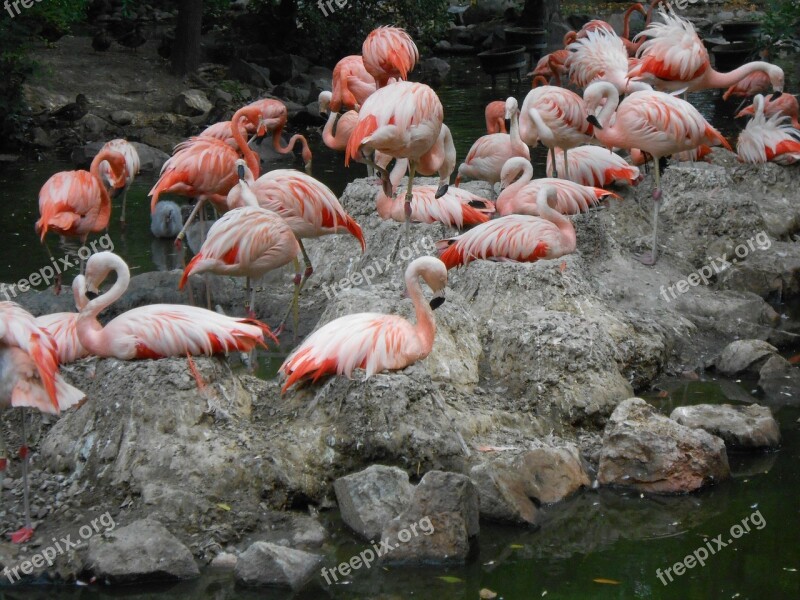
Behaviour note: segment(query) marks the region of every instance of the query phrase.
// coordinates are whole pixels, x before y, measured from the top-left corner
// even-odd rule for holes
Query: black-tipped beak
[[[338,123],[338,122],[341,117],[341,113],[337,113],[334,122],[332,126],[332,135],[335,136],[337,131]]]
[[[775,91],[770,98],[771,101],[773,101],[780,97],[781,96],[783,92],[780,90],[776,91]]]
[[[440,186],[437,191],[435,195],[435,198],[440,198],[446,194],[449,188],[449,184],[444,183]]]
[[[511,127],[511,120],[508,116],[504,119],[504,123],[507,131],[510,131]]]
[[[238,177],[242,181],[245,177],[245,170],[244,165],[238,165],[237,169]]]
[[[433,298],[432,298],[430,302],[430,306],[432,310],[436,310],[439,307],[445,302],[445,298],[442,296],[437,296]]]
[[[595,115],[590,115],[587,117],[587,121],[596,128],[602,130],[603,128],[599,122]]]
[[[321,110],[320,113],[321,116],[327,119],[329,116],[329,111],[325,110]]]
[[[86,298],[90,300],[92,300],[96,299],[99,295],[98,293],[91,291],[87,290],[85,294]]]

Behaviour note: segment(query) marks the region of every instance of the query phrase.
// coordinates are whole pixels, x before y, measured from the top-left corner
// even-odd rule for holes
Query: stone
[[[362,471],[339,478],[333,484],[343,521],[353,530],[367,540],[377,539],[386,524],[405,510],[408,506],[415,488],[409,483],[408,473],[399,468],[380,465],[373,465]]]
[[[303,87],[298,86],[287,83],[283,83],[276,86],[272,91],[274,95],[286,100],[305,105],[311,98],[311,93],[310,89],[307,85]]]
[[[443,83],[450,71],[450,64],[446,61],[437,57],[430,57],[419,62],[415,78],[433,87],[438,87]]]
[[[112,584],[122,584],[191,579],[199,576],[199,570],[189,549],[174,536],[159,522],[148,518],[139,520],[100,536],[91,537],[88,545],[87,564],[92,573],[99,579]]]
[[[778,354],[770,357],[760,369],[758,384],[765,394],[767,401],[774,406],[788,405],[797,405],[800,401],[800,370]]]
[[[778,352],[777,348],[762,340],[752,339],[754,340],[737,340],[725,347],[715,362],[716,369],[727,375],[735,375],[746,371],[757,372],[765,359]]]
[[[251,62],[240,59],[234,59],[229,66],[229,77],[240,80],[245,83],[253,85],[259,88],[267,89],[272,88],[272,83],[270,80],[270,69]]]
[[[269,68],[273,82],[279,84],[287,81],[295,77],[300,74],[307,73],[312,64],[306,59],[297,55],[285,54],[281,55],[267,57],[264,61],[265,66]]]
[[[453,512],[461,515],[464,521],[468,538],[479,534],[479,497],[476,489],[469,477],[458,473],[439,471],[429,471],[423,477],[415,489],[409,507],[406,512],[406,516],[416,515],[421,516],[444,512]]]
[[[380,547],[392,549],[379,558],[383,564],[433,563],[438,564],[464,564],[470,550],[470,543],[466,523],[461,514],[454,512],[439,512],[419,518],[404,514],[390,521],[382,533]]]
[[[227,552],[222,552],[213,558],[209,566],[213,569],[233,571],[238,561],[238,557],[235,554]]]
[[[781,442],[779,426],[768,407],[753,404],[744,406],[701,404],[697,405],[678,407],[672,411],[670,418],[685,426],[697,429],[702,429],[713,435],[720,437],[725,443],[727,448],[745,450],[753,449],[776,448]]]
[[[631,488],[641,492],[660,493],[683,493],[693,491],[707,485],[719,482],[731,476],[724,443],[721,439],[702,430],[686,427],[658,413],[655,409],[640,398],[631,398],[621,403],[611,415],[605,429],[599,460],[598,481],[601,485],[610,485]]]
[[[203,91],[196,89],[190,89],[182,92],[173,99],[172,110],[176,114],[193,117],[206,115],[213,107]]]
[[[246,586],[257,587],[266,586],[288,588],[295,590],[301,589],[313,576],[322,564],[323,556],[271,543],[258,541],[252,544],[238,558],[234,571],[236,582]]]
[[[32,131],[32,138],[31,138],[33,145],[42,148],[50,148],[54,147],[54,143],[50,135],[47,131],[40,127],[35,127]]]
[[[132,142],[139,156],[140,162],[140,172],[152,172],[159,173],[164,163],[168,160],[170,155],[158,149],[143,143],[137,142]]]
[[[134,121],[134,115],[130,111],[122,110],[118,110],[111,113],[110,116],[111,121],[118,125],[122,126],[131,125]]]
[[[93,135],[101,134],[108,129],[109,125],[104,119],[92,113],[88,113],[77,122],[82,126],[85,133]]]

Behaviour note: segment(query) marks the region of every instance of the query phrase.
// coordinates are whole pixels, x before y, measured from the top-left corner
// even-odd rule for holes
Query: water
[[[800,475],[795,466],[800,458],[800,409],[785,407],[777,411],[784,442],[779,452],[731,457],[734,479],[695,494],[675,497],[649,497],[608,490],[588,490],[563,503],[542,509],[543,521],[540,530],[482,524],[479,544],[466,567],[366,568],[328,588],[315,585],[297,595],[275,590],[248,591],[235,588],[230,575],[206,571],[199,580],[169,586],[105,589],[98,587],[48,586],[0,588],[0,599],[108,599],[115,598],[172,600],[180,598],[235,599],[399,598],[442,599],[476,599],[481,588],[493,589],[504,600],[611,598],[796,598],[800,589],[800,553],[796,539],[800,528]],[[38,216],[37,197],[39,188],[53,172],[73,168],[69,163],[48,161],[39,163],[5,166],[0,171],[0,200],[6,209],[0,221],[0,281],[17,281],[49,263],[47,256],[32,228]],[[505,77],[494,91],[473,58],[454,59],[449,85],[438,90],[461,160],[474,140],[485,132],[483,110],[487,102],[509,96]],[[146,196],[155,179],[154,174],[143,174],[129,191],[128,228],[123,232],[115,219],[119,209],[117,201],[109,232],[116,250],[137,273],[178,266],[180,259],[168,241],[152,240],[149,231],[149,202]],[[723,534],[757,509],[767,522],[709,558],[705,567],[696,567],[665,587],[656,575],[705,544],[704,539]],[[317,134],[309,139],[314,153],[314,174],[340,195],[349,180],[365,175],[363,166],[344,168],[341,156],[325,148]],[[675,405],[725,401],[719,382],[708,380],[671,386],[668,398],[649,398],[668,414]],[[343,526],[335,512],[323,512],[333,542],[325,564],[330,568],[366,548]],[[697,94],[689,97],[707,119],[732,139],[740,127],[732,120],[733,104],[723,104],[711,94]],[[260,376],[272,377],[284,354],[273,353],[260,357]],[[539,147],[532,154],[536,176],[543,176],[545,152]],[[77,247],[53,239],[50,243],[56,257]],[[511,90],[521,101],[530,85],[525,81]]]

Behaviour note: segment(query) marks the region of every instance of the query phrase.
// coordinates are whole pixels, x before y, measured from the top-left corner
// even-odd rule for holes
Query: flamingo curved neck
[[[517,162],[522,165],[522,171],[520,175],[513,183],[506,187],[501,194],[507,197],[515,197],[524,187],[530,183],[533,177],[533,168],[529,161],[523,159]]]
[[[103,181],[100,172],[100,167],[101,163],[105,161],[109,158],[112,153],[109,149],[104,149],[95,156],[91,163],[90,167],[89,172],[97,178],[98,180]],[[109,171],[113,172],[113,167],[111,167],[112,162],[109,162]]]
[[[338,115],[335,112],[331,111],[328,116],[328,120],[327,120],[322,132],[323,141],[328,148],[336,149],[338,145],[336,138],[332,133],[333,127]]]
[[[611,116],[615,113],[619,104],[619,93],[615,86],[607,82],[598,82],[591,85],[597,86],[601,91],[601,98],[606,100],[605,104],[601,107],[596,117],[602,128],[594,127],[594,136],[606,146],[612,145],[616,137],[616,132],[613,127],[609,126]]]
[[[121,258],[114,256],[102,262],[103,266],[109,267],[116,272],[116,281],[109,291],[90,301],[81,309],[77,321],[77,329],[81,343],[90,353],[100,355],[106,346],[103,327],[96,318],[101,312],[121,298],[127,289],[130,281],[130,273],[128,267]]]
[[[704,74],[702,80],[704,87],[711,88],[727,88],[739,82],[748,75],[754,72],[761,71],[769,73],[769,69],[774,65],[761,61],[754,61],[741,66],[729,72],[723,73],[709,68]]]
[[[537,199],[537,208],[540,217],[549,221],[557,226],[565,242],[574,248],[576,241],[576,233],[572,222],[565,216],[550,206],[547,193],[543,190],[541,190]],[[554,192],[552,195],[554,202],[557,202],[557,197]]]
[[[629,40],[630,32],[630,20],[633,13],[639,10],[639,6],[635,4],[627,9],[624,14],[623,21],[624,27],[622,36],[625,40]]]
[[[533,108],[529,108],[528,112],[537,130],[539,139],[542,143],[544,145],[549,147],[552,144],[554,136],[552,130],[546,125],[537,109]]]
[[[414,328],[422,343],[424,353],[427,354],[431,352],[433,345],[436,328],[432,310],[428,302],[425,301],[419,281],[420,275],[419,270],[415,268],[410,270],[406,275],[405,280],[408,294],[411,299],[415,309],[416,321]]]
[[[512,114],[510,128],[510,136],[512,148],[517,152],[520,152],[526,155],[527,145],[522,141],[519,130],[519,111],[515,109]]]
[[[249,168],[256,177],[260,172],[259,158],[255,151],[251,149],[246,140],[243,132],[242,121],[248,120],[247,115],[243,113],[243,108],[233,115],[231,122],[231,129],[233,137]]]

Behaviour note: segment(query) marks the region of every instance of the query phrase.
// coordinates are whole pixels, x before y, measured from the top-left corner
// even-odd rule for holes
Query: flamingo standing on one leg
[[[556,189],[551,186],[544,186],[538,191],[537,208],[538,216],[520,215],[511,215],[498,218],[478,226],[459,236],[437,242],[440,258],[448,269],[465,265],[477,259],[519,262],[532,262],[543,259],[554,259],[574,252],[576,248],[576,232],[570,220],[555,208],[558,202]]]
[[[399,81],[377,91],[366,100],[359,113],[359,121],[348,143],[345,164],[372,151],[379,151],[395,158],[409,158],[409,182],[406,197],[406,215],[410,215],[410,204],[414,178],[418,162],[438,142],[443,122],[443,107],[435,92],[425,84]],[[386,195],[391,194],[391,184],[385,169],[380,169]]]
[[[366,378],[384,370],[400,370],[428,356],[432,350],[436,328],[433,311],[444,302],[444,293],[447,282],[447,271],[444,264],[436,258],[426,256],[415,259],[406,269],[405,278],[407,292],[413,303],[417,321],[415,325],[400,316],[375,313],[361,313],[344,316],[329,322],[314,332],[288,357],[279,370],[286,378],[282,391],[286,390],[298,381],[308,380],[314,383],[324,376],[336,374],[351,377],[353,370],[357,368],[364,369]],[[435,294],[429,304],[425,301],[419,281],[421,277]]]
[[[406,31],[400,28],[387,26],[377,28],[368,35],[362,46],[362,58],[365,69],[375,80],[377,89],[381,89],[389,83],[389,79],[406,80],[408,75],[414,68],[419,59],[419,52],[413,40]]]
[[[784,86],[784,72],[780,67],[761,61],[750,62],[728,73],[721,73],[711,67],[708,52],[691,22],[666,12],[662,9],[658,10],[663,22],[650,24],[637,38],[650,38],[643,43],[638,52],[640,59],[629,71],[629,76],[646,82],[661,90],[669,92],[682,90],[687,93],[704,89],[727,88],[737,83],[753,72],[761,71],[768,74],[776,98],[781,94]]]
[[[520,138],[531,147],[540,141],[553,152],[556,147],[566,150],[592,142],[593,127],[587,120],[588,115],[583,99],[572,91],[554,86],[543,86],[531,90],[525,98],[520,115]],[[568,168],[569,162],[565,161],[565,178],[569,178]]]
[[[639,91],[629,95],[620,103],[618,90],[609,82],[596,82],[587,88],[584,93],[587,108],[591,114],[599,108],[597,115],[593,114],[587,118],[595,127],[594,133],[599,141],[608,148],[642,149],[653,157],[655,172],[653,231],[653,241],[651,254],[640,257],[641,263],[651,265],[657,260],[657,224],[660,200],[662,195],[658,162],[661,157],[693,149],[703,144],[714,145],[719,143],[730,150],[730,146],[723,136],[707,122],[691,104],[671,95],[655,91]]]
[[[485,117],[487,136],[496,133],[507,133],[505,124],[506,102],[502,101],[492,101],[485,107]]]
[[[500,181],[500,177],[503,166],[509,159],[515,156],[530,160],[530,150],[520,137],[519,130],[519,110],[516,98],[510,97],[505,101],[505,116],[511,120],[510,134],[498,133],[483,136],[476,141],[469,151],[463,163],[459,167],[455,184],[457,188],[460,184],[462,177],[481,180],[494,184]]]
[[[572,149],[569,154],[569,164],[570,180],[585,186],[605,187],[614,183],[624,182],[629,185],[633,185],[638,181],[640,174],[638,167],[630,164],[621,156],[602,147],[591,145],[585,145]],[[548,177],[552,176],[556,166],[559,172],[565,171],[564,164],[564,153],[559,149],[555,149],[555,166],[552,160],[552,156],[548,154],[546,170]]]
[[[246,276],[246,286],[250,292],[249,301],[245,309],[249,318],[255,318],[254,309],[256,281],[268,272],[293,262],[298,270],[297,256],[300,252],[299,244],[289,225],[274,212],[261,208],[256,197],[245,180],[246,163],[240,159],[236,165],[239,178],[238,194],[245,206],[228,211],[212,225],[200,250],[185,268],[178,289],[183,289],[190,275],[208,272],[221,275]]]
[[[785,93],[776,99],[764,98],[763,110],[764,114],[767,118],[777,115],[788,116],[793,127],[800,130],[800,122],[798,119],[798,111],[799,113],[798,100],[794,94]],[[750,106],[746,107],[737,113],[736,118],[755,114],[755,102]]]
[[[497,213],[501,216],[516,214],[538,215],[539,192],[544,187],[556,189],[557,203],[555,207],[562,215],[575,214],[588,211],[590,207],[597,205],[604,198],[609,196],[619,198],[616,194],[600,188],[586,186],[564,179],[544,178],[532,181],[533,169],[530,162],[522,158],[512,158],[503,166],[501,181],[502,190],[496,201]]]
[[[55,341],[49,332],[37,324],[33,316],[13,302],[0,302],[0,404],[3,408],[14,407],[31,407],[45,413],[58,415],[61,411],[77,404],[85,398],[84,393],[65,382],[58,372],[58,354]],[[22,417],[22,431],[23,443],[18,454],[23,459],[24,511],[25,526],[10,535],[13,543],[22,543],[30,539],[33,534],[30,512],[28,474],[28,452],[25,423],[25,413]],[[0,472],[7,468],[7,455],[4,442],[0,436]]]
[[[139,174],[140,168],[140,159],[138,153],[133,145],[124,139],[115,139],[106,143],[101,150],[106,149],[118,152],[125,157],[126,171],[126,175],[124,185],[122,189],[122,209],[120,217],[120,221],[124,226],[126,219],[126,207],[127,193],[135,178]],[[105,161],[100,164],[100,172],[104,182],[107,182],[108,187],[113,187],[113,177],[109,163]]]
[[[737,153],[741,161],[749,163],[756,163],[773,162],[783,165],[789,165],[800,161],[800,132],[789,123],[789,117],[777,114],[767,118],[764,111],[764,95],[758,94],[754,99],[755,114],[740,134],[737,143]]]
[[[278,342],[266,324],[252,319],[237,319],[204,309],[185,305],[155,304],[132,309],[118,316],[103,326],[97,319],[99,314],[124,294],[130,281],[129,269],[121,257],[109,252],[101,252],[91,256],[87,263],[85,276],[78,276],[78,285],[90,300],[79,313],[77,327],[78,337],[82,345],[92,354],[100,357],[124,360],[165,358],[170,356],[209,355],[234,351],[249,352],[259,345],[264,346],[264,335]],[[111,271],[116,272],[116,280],[110,291],[98,296],[99,287]]]
[[[419,158],[416,168],[416,172],[425,176],[439,175],[439,181],[436,198],[443,196],[448,190],[450,177],[456,166],[456,151],[450,130],[447,125],[442,124],[439,135],[433,146]],[[398,159],[403,162],[409,159]]]

